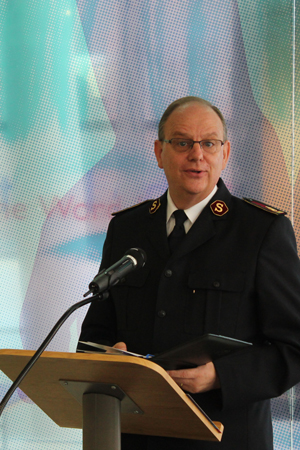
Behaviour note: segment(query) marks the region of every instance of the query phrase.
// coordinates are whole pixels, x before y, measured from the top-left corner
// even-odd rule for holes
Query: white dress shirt
[[[203,200],[193,206],[189,208],[184,210],[188,218],[184,223],[185,231],[187,233],[210,200],[218,190],[217,184],[210,194]],[[169,236],[173,229],[175,225],[175,219],[172,215],[174,211],[178,209],[175,205],[172,199],[168,189],[167,196],[167,213],[166,222],[167,232],[167,236]]]

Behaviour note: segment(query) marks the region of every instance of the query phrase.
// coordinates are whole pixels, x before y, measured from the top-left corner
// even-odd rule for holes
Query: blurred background
[[[300,0],[71,0],[0,0],[0,341],[0,348],[36,349],[64,311],[81,298],[98,269],[107,226],[113,212],[144,200],[160,196],[167,187],[163,173],[157,168],[153,148],[159,119],[168,104],[179,97],[193,95],[204,97],[220,108],[226,119],[232,144],[232,156],[223,178],[233,194],[257,199],[286,211],[294,226],[298,242],[300,237],[300,191],[299,46],[300,29],[299,14]],[[57,426],[18,389],[0,420],[0,441],[2,449],[81,450],[81,430],[62,429]],[[299,386],[272,402],[275,450],[300,448]],[[87,307],[70,317],[47,349],[58,351],[75,351],[81,323]],[[1,398],[12,383],[0,372],[0,392]]]

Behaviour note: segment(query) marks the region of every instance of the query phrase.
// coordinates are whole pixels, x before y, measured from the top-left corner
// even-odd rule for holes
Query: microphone
[[[117,262],[107,269],[103,269],[100,273],[97,274],[89,285],[89,291],[83,295],[85,297],[91,293],[94,295],[96,295],[119,283],[119,282],[124,276],[133,271],[144,266],[147,259],[146,254],[143,249],[137,248],[132,248],[126,251],[124,256]]]

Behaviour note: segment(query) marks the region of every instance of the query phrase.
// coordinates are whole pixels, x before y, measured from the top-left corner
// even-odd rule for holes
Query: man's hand
[[[127,351],[127,345],[123,342],[119,342],[117,343],[112,347],[114,348]]]
[[[220,388],[220,384],[213,362],[208,363],[191,369],[185,369],[168,371],[168,373],[181,388],[186,391],[192,393],[196,393],[205,392],[214,389]]]

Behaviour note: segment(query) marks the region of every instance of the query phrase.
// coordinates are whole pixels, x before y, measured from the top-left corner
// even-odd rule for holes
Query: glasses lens
[[[174,138],[172,139],[171,140],[171,144],[175,151],[180,152],[184,152],[192,148],[193,144],[193,140],[187,139],[178,138]]]
[[[208,153],[215,153],[221,146],[221,141],[217,140],[209,139],[211,140],[205,140],[201,141],[201,146],[203,150],[204,151]]]

